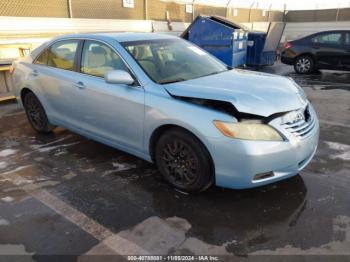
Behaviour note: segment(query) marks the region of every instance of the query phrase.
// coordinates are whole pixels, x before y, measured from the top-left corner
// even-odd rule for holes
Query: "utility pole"
[[[339,13],[340,9],[339,11],[339,8],[337,8],[336,17],[336,23],[338,21]]]
[[[248,22],[250,23],[251,21],[251,13],[252,9],[255,4],[255,2],[254,2],[250,5],[249,14],[249,18]]]
[[[286,22],[286,17],[288,12],[287,10],[287,6],[286,2],[283,6],[283,22]]]
[[[233,0],[229,0],[226,5],[226,19],[228,17],[229,13],[229,6],[232,1]]]
[[[72,0],[68,0],[68,12],[69,18],[73,18],[72,5]]]
[[[270,22],[270,11],[272,6],[272,2],[269,7],[268,12],[267,21]]]
[[[192,3],[192,21],[194,21],[195,17],[195,1],[197,0],[193,0]]]
[[[338,1],[338,6],[336,14],[336,23],[338,21],[340,9],[340,5]]]
[[[144,19],[147,20],[148,20],[148,0],[144,0]]]

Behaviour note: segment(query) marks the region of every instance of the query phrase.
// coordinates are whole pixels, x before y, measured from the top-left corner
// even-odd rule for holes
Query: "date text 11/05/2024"
[[[204,255],[192,256],[187,256],[167,255],[169,256],[154,255],[146,256],[148,255],[143,255],[141,256],[128,256],[127,259],[129,261],[219,261],[219,257],[217,256]]]

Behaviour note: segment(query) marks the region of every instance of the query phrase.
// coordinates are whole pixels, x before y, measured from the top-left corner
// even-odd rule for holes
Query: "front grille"
[[[314,128],[316,124],[316,118],[310,112],[309,108],[307,107],[304,112],[304,119],[298,121],[293,123],[286,123],[281,125],[288,131],[297,137],[301,139],[303,139],[307,138]]]

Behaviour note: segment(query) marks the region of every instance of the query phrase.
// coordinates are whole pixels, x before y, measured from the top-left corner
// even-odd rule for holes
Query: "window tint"
[[[36,64],[47,65],[48,57],[48,53],[49,53],[47,49],[39,55],[36,59],[34,63]]]
[[[94,76],[103,77],[106,72],[113,70],[121,70],[128,71],[128,70],[121,58],[109,47],[104,44],[98,42],[92,41],[85,41],[83,49],[81,67],[81,72]]]
[[[48,65],[54,67],[63,69],[68,70],[73,70],[75,56],[78,44],[78,40],[69,40],[65,41],[61,41],[56,43],[52,45],[49,51],[48,58]]]
[[[341,43],[341,33],[331,33],[327,34],[322,34],[315,37],[311,40],[315,43],[327,44],[331,44],[340,45]]]

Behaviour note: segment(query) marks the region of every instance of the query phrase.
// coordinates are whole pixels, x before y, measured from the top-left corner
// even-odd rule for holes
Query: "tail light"
[[[287,49],[291,48],[292,47],[292,43],[288,41],[287,40],[284,44],[284,48]]]

